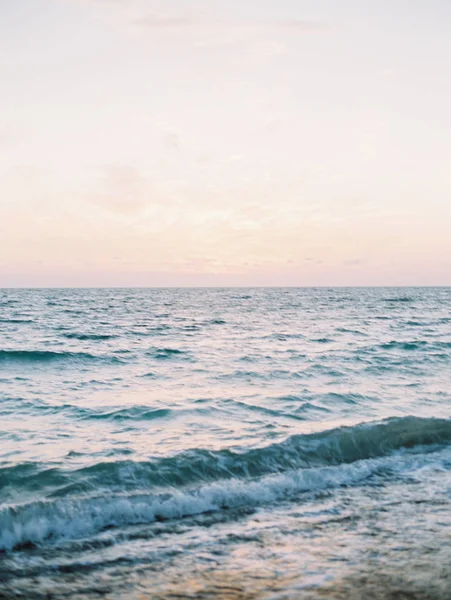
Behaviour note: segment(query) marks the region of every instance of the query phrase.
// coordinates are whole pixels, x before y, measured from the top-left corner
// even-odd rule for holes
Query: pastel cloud
[[[233,10],[223,10],[219,17],[207,2],[193,3],[174,2],[170,4],[152,0],[144,2],[140,0],[75,0],[108,11],[117,17],[116,21],[127,25],[138,33],[176,37],[178,43],[189,43],[195,47],[215,47],[234,45],[247,46],[252,57],[267,58],[284,54],[288,51],[286,43],[292,36],[326,30],[323,23],[297,19],[261,20],[257,18],[249,19],[238,19],[233,17]]]

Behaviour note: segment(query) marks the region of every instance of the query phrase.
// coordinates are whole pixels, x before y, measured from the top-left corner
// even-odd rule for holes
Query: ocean
[[[451,288],[291,288],[207,289],[62,289],[0,290],[0,598],[34,599],[211,598],[232,599],[451,599]]]

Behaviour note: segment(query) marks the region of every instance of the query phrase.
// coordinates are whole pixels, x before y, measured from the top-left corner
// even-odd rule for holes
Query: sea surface
[[[0,598],[35,599],[257,598],[286,599],[451,599],[451,288],[196,289],[0,290]]]

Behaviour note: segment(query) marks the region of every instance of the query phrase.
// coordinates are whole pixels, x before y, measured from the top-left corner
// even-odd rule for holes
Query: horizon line
[[[396,285],[384,285],[376,284],[374,285],[251,285],[247,286],[243,285],[215,285],[181,285],[151,286],[49,286],[10,286],[0,287],[0,291],[9,290],[110,290],[134,290],[185,289],[319,289],[373,289],[396,288],[406,289],[410,288],[419,289],[451,288],[451,284],[421,285],[416,284],[410,285],[406,284]]]

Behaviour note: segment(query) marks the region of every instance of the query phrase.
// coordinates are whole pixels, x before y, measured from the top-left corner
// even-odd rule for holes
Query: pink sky
[[[305,0],[227,0],[16,0],[0,6],[0,286],[321,285],[451,285],[451,47],[449,3],[433,0],[429,3]]]

